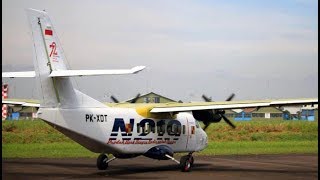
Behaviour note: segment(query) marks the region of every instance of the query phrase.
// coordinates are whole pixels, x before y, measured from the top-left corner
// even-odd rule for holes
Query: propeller
[[[222,119],[229,125],[233,128],[237,128],[236,127],[225,115],[225,111],[223,110],[215,110],[215,114],[219,114]],[[208,98],[206,95],[202,95],[202,98],[207,102],[215,102],[211,100],[213,99],[212,98]],[[204,126],[203,130],[204,130],[208,129],[206,128],[212,123],[208,121],[204,121],[205,126]],[[235,94],[233,92],[226,100],[226,101],[230,101],[234,98]]]
[[[214,102],[210,96],[210,98],[203,94],[202,97],[205,101],[206,102]],[[234,98],[235,94],[233,93],[224,101],[230,101]]]
[[[230,101],[234,98],[235,94],[233,92],[226,100],[226,101]]]
[[[120,102],[116,99],[118,98],[115,98],[112,94],[111,97],[110,97],[114,103],[118,103]]]
[[[138,93],[135,98],[134,98],[129,102],[132,103],[136,103],[136,102],[140,96],[140,93]]]
[[[212,123],[205,121],[204,122],[205,126],[203,128],[204,131],[206,131],[207,127]]]
[[[234,129],[237,127],[223,114],[221,114],[221,116],[227,124],[228,124]]]
[[[211,100],[213,99],[206,96],[207,95],[202,95],[202,98],[207,102],[215,102]]]
[[[134,97],[136,98],[134,98],[129,102],[132,103],[136,103],[136,102],[140,96],[140,93],[139,93]],[[115,96],[111,95],[110,97],[113,102],[115,103],[119,103],[119,101]]]

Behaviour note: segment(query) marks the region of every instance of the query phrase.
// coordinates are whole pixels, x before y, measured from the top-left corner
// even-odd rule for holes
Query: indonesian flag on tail
[[[52,36],[53,35],[53,31],[50,29],[45,29],[45,35],[47,35]]]

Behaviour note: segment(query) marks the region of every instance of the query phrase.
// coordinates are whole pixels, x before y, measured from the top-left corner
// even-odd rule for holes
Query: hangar
[[[149,92],[149,93],[144,94],[139,97],[136,101],[136,103],[163,103],[174,102],[178,102],[172,99],[158,94],[153,92]],[[128,100],[125,102],[130,102],[135,98],[132,98]]]

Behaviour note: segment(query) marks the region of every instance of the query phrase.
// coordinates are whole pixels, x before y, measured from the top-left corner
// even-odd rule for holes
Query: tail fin
[[[34,47],[34,66],[41,96],[40,100],[41,107],[63,107],[67,108],[80,107],[105,107],[105,105],[98,101],[76,90],[73,86],[70,77],[50,77],[50,74],[54,71],[60,71],[67,70],[64,54],[60,43],[58,40],[56,32],[47,13],[46,12],[32,9],[27,9],[28,18],[29,20],[32,32]]]

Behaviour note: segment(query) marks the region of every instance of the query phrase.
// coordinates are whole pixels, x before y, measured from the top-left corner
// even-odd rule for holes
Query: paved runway
[[[43,159],[45,158],[33,159],[3,159],[2,164],[2,175],[3,179],[77,179],[99,179],[103,178],[112,179],[182,179],[217,179],[221,180],[230,179],[244,180],[253,179],[257,179],[261,180],[270,179],[274,180],[295,179],[318,179],[318,155],[274,155],[240,156],[195,156],[195,165],[191,172],[184,173],[180,171],[178,164],[170,160],[164,161],[160,161],[147,158],[143,156],[131,159],[118,159],[110,163],[107,171],[98,171],[95,164],[96,159],[86,158]]]

